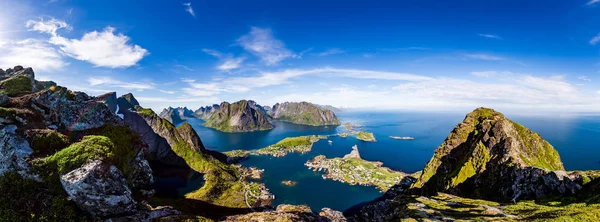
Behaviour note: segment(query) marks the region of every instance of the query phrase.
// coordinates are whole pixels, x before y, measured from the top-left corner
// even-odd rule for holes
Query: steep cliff
[[[242,100],[232,104],[225,102],[221,103],[219,110],[211,115],[206,121],[204,126],[227,132],[244,132],[264,130],[268,130],[273,129],[274,126],[269,122],[267,117],[260,111],[253,108],[250,102],[246,100]]]
[[[573,181],[578,179],[578,175],[569,175],[565,171],[557,151],[536,133],[515,122],[510,120],[500,113],[486,108],[479,108],[467,115],[463,121],[456,126],[440,147],[436,149],[435,154],[425,167],[421,177],[416,182],[415,187],[420,188],[427,193],[438,191],[447,192],[466,197],[482,198],[501,201],[513,201],[523,199],[537,199],[556,194],[572,194],[582,187]]]
[[[341,123],[338,119],[333,111],[326,109],[321,108],[314,104],[306,102],[287,102],[283,103],[278,103],[273,106],[269,113],[274,120],[284,121],[293,123],[297,124],[318,126],[333,125],[340,125]]]

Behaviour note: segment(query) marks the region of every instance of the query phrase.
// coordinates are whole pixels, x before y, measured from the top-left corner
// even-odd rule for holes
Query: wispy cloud
[[[321,56],[325,56],[339,54],[345,53],[347,52],[343,50],[338,48],[332,48],[320,53],[318,53],[315,55]]]
[[[578,79],[584,81],[591,82],[591,79],[586,76],[581,76],[579,77],[578,78]]]
[[[65,21],[54,19],[56,18],[51,18],[48,20],[43,20],[45,19],[41,17],[39,21],[33,20],[29,20],[26,22],[26,26],[28,29],[28,31],[37,31],[43,33],[51,34],[52,36],[56,36],[57,34],[57,30],[65,28],[70,30],[71,28]]]
[[[225,54],[215,50],[209,49],[202,49],[203,51],[204,52],[219,59],[220,60],[220,64],[215,68],[222,71],[229,71],[231,70],[240,68],[242,64],[246,59],[246,57],[244,56],[235,57],[231,54]]]
[[[90,86],[100,86],[114,88],[120,88],[130,90],[136,90],[141,91],[154,88],[154,84],[150,83],[134,82],[124,82],[120,80],[114,79],[110,77],[104,76],[94,76],[88,78],[88,82]]]
[[[464,57],[468,59],[482,60],[491,61],[497,61],[504,60],[504,58],[493,55],[487,54],[463,54]]]
[[[184,8],[185,6],[185,11],[192,15],[194,18],[195,16],[195,12],[192,7],[191,4],[191,2],[186,2],[188,3],[183,3]]]
[[[593,5],[600,2],[600,0],[591,0],[587,3],[588,7],[589,5]]]
[[[192,83],[196,81],[197,80],[186,78],[181,78],[181,81],[187,83]]]
[[[487,38],[496,39],[501,40],[502,38],[500,36],[491,34],[478,34],[479,36]]]
[[[160,92],[168,94],[175,94],[175,91],[160,90],[159,89]]]
[[[599,41],[600,43],[600,32],[599,34],[592,38],[589,43],[592,45],[596,45]],[[600,0],[597,0],[599,1],[600,1]]]
[[[265,28],[251,27],[251,31],[247,34],[237,39],[237,43],[241,46],[247,51],[251,53],[260,58],[265,64],[270,65],[274,65],[286,59],[291,58],[297,57],[293,52],[287,49],[282,41],[274,37],[271,30]]]
[[[494,76],[498,73],[495,71],[482,71],[478,72],[471,72],[472,75],[479,77],[489,77]]]

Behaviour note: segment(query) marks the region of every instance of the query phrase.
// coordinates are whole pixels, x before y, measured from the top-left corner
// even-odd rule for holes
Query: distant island
[[[356,137],[359,141],[360,140],[368,142],[375,142],[376,140],[373,133],[369,132],[365,132],[361,131],[356,133]]]
[[[389,136],[389,138],[397,140],[413,140],[416,138],[411,137],[407,137],[393,136]]]
[[[383,163],[364,160],[360,157],[357,145],[353,145],[351,153],[346,155],[342,158],[327,159],[324,155],[319,155],[304,164],[314,171],[326,170],[322,178],[331,179],[353,185],[359,185],[374,186],[383,192],[385,192],[393,186],[397,184],[405,177],[411,175],[409,174],[392,170],[386,167],[383,167]]]
[[[271,121],[280,121],[303,125],[320,126],[340,125],[341,123],[333,111],[329,108],[333,106],[322,105],[318,105],[307,102],[290,102],[278,103],[273,106],[262,106],[252,100],[241,100],[234,103],[223,102],[219,105],[215,104],[211,106],[201,107],[194,111],[190,110],[185,107],[174,108],[170,107],[164,109],[159,116],[175,124],[182,122],[188,118],[196,118],[205,120],[204,126],[225,132],[246,132],[268,130],[275,128]]]
[[[250,155],[270,155],[276,157],[281,157],[286,155],[291,152],[304,153],[310,152],[314,143],[322,139],[327,139],[327,136],[317,135],[310,136],[288,137],[272,145],[256,150],[234,150],[223,153],[228,157],[228,160],[232,162],[237,162],[241,161],[245,159]]]
[[[298,183],[296,181],[286,180],[285,180],[281,182],[283,185],[290,186],[294,186]]]

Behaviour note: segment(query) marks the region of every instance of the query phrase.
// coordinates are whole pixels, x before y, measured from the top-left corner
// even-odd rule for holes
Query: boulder
[[[107,217],[111,217],[131,213],[135,211],[136,203],[132,197],[132,191],[126,186],[126,181],[121,172],[117,167],[101,160],[95,160],[84,165],[70,172],[60,176],[61,183],[64,189],[72,200],[83,210],[94,216]]]
[[[19,136],[16,132],[17,126],[13,125],[6,125],[0,129],[0,176],[9,171],[15,171],[23,177],[36,177],[29,174],[29,166],[26,160],[33,152],[33,151],[26,139]]]
[[[133,190],[139,191],[141,196],[146,197],[146,198],[151,196],[155,193],[151,186],[154,182],[153,172],[148,161],[144,157],[144,152],[140,151],[132,161],[130,165],[132,169],[129,183],[131,184]]]

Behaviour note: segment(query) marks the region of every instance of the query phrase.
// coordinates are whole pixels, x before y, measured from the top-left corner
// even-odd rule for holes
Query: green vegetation
[[[102,159],[111,160],[115,157],[111,151],[116,148],[109,138],[102,136],[86,136],[80,141],[82,142],[75,143],[51,156],[44,159],[44,163],[47,165],[55,166],[59,174],[64,174],[69,172],[92,160]]]
[[[13,117],[17,115],[17,111],[16,110],[12,108],[8,108],[0,107],[0,117]]]
[[[528,129],[522,125],[515,122],[511,121],[517,131],[520,138],[524,144],[526,149],[523,152],[521,157],[527,165],[539,167],[544,169],[555,170],[564,170],[563,166],[558,153],[548,142],[543,140],[540,135]]]
[[[222,103],[220,109],[209,117],[204,124],[204,126],[225,132],[239,132],[260,131],[273,129],[274,126],[268,121],[266,116],[257,111],[256,112],[252,112],[247,100],[241,100],[232,104],[226,103]],[[232,123],[232,118],[240,118],[238,123]]]
[[[279,105],[286,107],[283,109],[278,113],[276,120],[281,121],[289,122],[297,124],[306,125],[319,126],[336,125],[340,125],[341,123],[335,116],[335,114],[330,110],[322,109],[311,103],[305,102],[292,102]],[[323,118],[324,116],[330,118]]]
[[[38,182],[32,179],[27,179],[23,178],[18,174],[14,172],[6,172],[0,179],[0,221],[88,221],[90,218],[85,218],[74,203],[68,200],[66,193],[61,188],[57,189],[50,189],[43,183]]]
[[[278,157],[286,155],[287,153],[294,152],[306,153],[312,150],[312,144],[322,139],[326,139],[326,136],[320,136],[315,135],[311,136],[289,137],[282,140],[277,143],[264,148],[260,149],[254,152],[260,155],[272,155]]]
[[[253,152],[246,150],[233,150],[231,151],[223,152],[227,157],[234,158],[244,158],[251,154]]]
[[[600,204],[574,203],[564,203],[556,201],[552,202],[541,202],[537,203],[534,201],[523,201],[516,204],[507,205],[504,209],[506,213],[517,215],[521,221],[574,221],[572,222],[581,221],[596,221],[600,220]]]
[[[64,135],[55,131],[45,130],[37,132],[30,136],[30,145],[33,150],[35,155],[46,154],[51,154],[56,152],[68,146],[69,142],[68,138]]]
[[[151,116],[149,117],[157,116],[155,112],[151,109],[147,108],[143,108],[139,106],[136,106],[135,108],[137,113],[141,115],[142,115]]]
[[[373,133],[369,132],[365,132],[361,131],[362,132],[357,132],[356,137],[358,139],[363,141],[372,142],[376,141],[375,137],[374,137]]]
[[[18,75],[20,76],[13,77],[0,82],[0,86],[1,88],[0,92],[4,93],[9,96],[16,96],[27,93],[31,92],[33,88],[31,80],[27,75]]]

